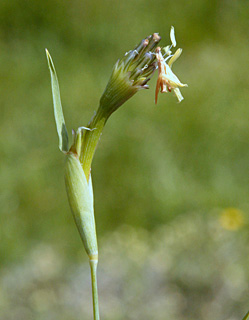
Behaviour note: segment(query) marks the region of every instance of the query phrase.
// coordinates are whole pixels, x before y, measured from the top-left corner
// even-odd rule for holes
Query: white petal
[[[180,102],[184,99],[179,89],[180,88],[176,88],[174,89],[173,89],[176,96],[178,100],[178,102]]]
[[[170,37],[173,47],[176,47],[176,42],[174,28],[172,25],[170,32]]]
[[[169,66],[171,67],[171,66],[180,56],[182,52],[182,50],[180,47],[171,58],[168,63]]]
[[[166,72],[165,76],[167,80],[170,84],[171,87],[174,88],[188,86],[186,85],[181,83],[177,76],[174,74],[170,67],[166,64],[165,63],[166,67]]]

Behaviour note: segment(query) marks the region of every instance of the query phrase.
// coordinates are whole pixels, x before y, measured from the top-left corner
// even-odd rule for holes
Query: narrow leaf
[[[247,313],[242,320],[246,320],[249,319],[249,310]]]
[[[53,101],[54,109],[54,113],[56,124],[59,140],[59,149],[64,152],[68,152],[68,135],[65,123],[61,102],[59,86],[58,80],[53,62],[51,57],[47,49],[46,50],[46,54],[51,77],[51,82]]]

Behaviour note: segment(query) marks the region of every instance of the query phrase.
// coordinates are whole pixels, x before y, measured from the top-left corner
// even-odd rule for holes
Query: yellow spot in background
[[[240,210],[236,208],[226,208],[221,214],[220,219],[220,223],[221,225],[224,229],[233,231],[237,230],[244,225],[244,213]]]

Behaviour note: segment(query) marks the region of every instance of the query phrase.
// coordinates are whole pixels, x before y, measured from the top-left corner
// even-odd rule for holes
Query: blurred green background
[[[169,27],[174,24],[178,45],[184,51],[173,69],[183,83],[188,83],[189,87],[181,90],[185,99],[180,105],[174,96],[169,94],[160,95],[158,106],[154,105],[155,76],[150,82],[150,90],[139,92],[113,115],[106,126],[93,162],[92,171],[95,194],[96,219],[100,253],[99,279],[101,319],[232,320],[241,319],[249,307],[249,252],[248,248],[249,172],[248,86],[249,44],[249,2],[225,0],[162,1],[142,0],[133,1],[33,0],[0,0],[0,101],[1,115],[0,202],[1,224],[0,259],[0,319],[7,320],[52,319],[72,320],[92,318],[89,269],[85,253],[71,215],[67,201],[63,178],[64,158],[58,149],[58,141],[53,115],[50,79],[44,49],[48,48],[53,58],[58,74],[65,117],[69,129],[85,126],[92,116],[111,73],[114,63],[142,39],[153,32],[160,32],[163,46],[169,44]]]

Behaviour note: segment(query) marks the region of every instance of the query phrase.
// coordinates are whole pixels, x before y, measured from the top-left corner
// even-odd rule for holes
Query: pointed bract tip
[[[48,63],[48,65],[50,69],[53,73],[55,73],[55,69],[52,58],[47,48],[45,48],[46,55]]]

